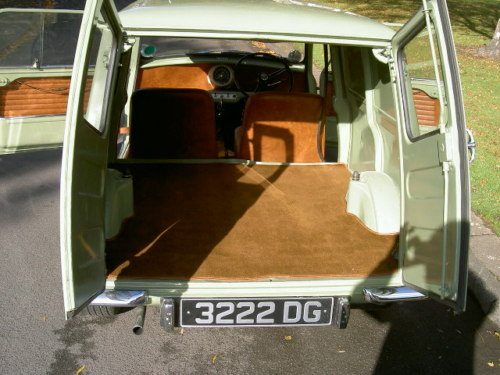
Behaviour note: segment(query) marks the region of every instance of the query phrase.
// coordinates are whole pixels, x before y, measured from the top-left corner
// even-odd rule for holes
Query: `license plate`
[[[265,298],[231,299],[181,299],[180,310],[180,325],[184,327],[204,326],[208,327],[241,326],[313,326],[330,325],[332,321],[333,297],[319,297],[317,298]]]

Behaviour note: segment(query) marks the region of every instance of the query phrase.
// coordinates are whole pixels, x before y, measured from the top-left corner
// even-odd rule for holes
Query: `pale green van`
[[[446,1],[423,0],[421,9],[398,30],[358,15],[319,5],[290,0],[210,1],[198,0],[138,1],[118,13],[110,0],[89,0],[83,13],[70,85],[66,67],[52,76],[34,63],[32,70],[48,82],[27,81],[31,71],[5,78],[0,91],[9,94],[9,77],[22,81],[26,95],[46,95],[63,86],[58,77],[68,80],[68,88],[61,183],[61,261],[65,308],[67,319],[84,309],[99,314],[135,307],[138,311],[134,332],[141,333],[145,307],[159,307],[162,328],[193,327],[347,325],[350,305],[415,301],[430,297],[461,311],[465,308],[470,215],[468,142],[456,59]],[[47,126],[30,116],[1,116],[0,145],[4,153],[57,146],[56,131],[41,131],[62,125],[49,119]],[[36,131],[38,142],[25,138]]]

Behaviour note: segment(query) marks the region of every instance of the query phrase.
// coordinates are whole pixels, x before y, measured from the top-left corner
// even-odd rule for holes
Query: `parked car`
[[[137,307],[136,333],[141,331],[145,307],[159,306],[163,328],[184,327],[334,325],[345,328],[351,304],[413,301],[431,297],[460,311],[465,309],[470,206],[466,129],[457,65],[446,1],[423,0],[422,7],[399,31],[359,15],[319,5],[289,0],[240,2],[188,0],[138,1],[118,13],[110,0],[90,0],[83,14],[67,104],[61,184],[61,265],[67,319],[86,308],[98,313],[114,313],[119,308]],[[40,143],[47,145],[48,134],[40,131]]]

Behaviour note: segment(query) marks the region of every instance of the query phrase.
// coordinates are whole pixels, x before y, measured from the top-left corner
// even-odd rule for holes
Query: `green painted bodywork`
[[[404,257],[400,258],[404,281],[420,290],[424,290],[460,311],[465,310],[467,277],[467,261],[470,220],[470,195],[466,141],[465,136],[465,122],[458,69],[451,31],[445,3],[441,3],[436,0],[424,0],[424,12],[417,13],[396,35],[392,44],[392,55],[395,63],[392,67],[396,81],[395,90],[398,94],[398,123],[402,125],[399,134],[401,161],[401,178],[403,185],[401,200],[402,216],[400,244]],[[407,106],[405,97],[412,95],[410,83],[404,67],[404,56],[401,52],[404,47],[415,35],[415,31],[427,26],[431,21],[435,26],[440,56],[435,56],[443,62],[443,76],[445,101],[441,103],[442,113],[438,130],[417,138],[412,138],[410,132],[413,123],[416,119],[408,109],[406,116],[402,109]]]
[[[56,116],[37,116],[6,118],[0,118],[0,154],[8,154],[26,151],[35,151],[61,148],[62,146],[65,122],[65,115],[60,115]]]
[[[153,0],[151,1],[139,1],[120,12],[120,19],[127,33],[134,34],[152,30],[165,35],[213,35],[235,35],[242,39],[295,40],[330,40],[338,43],[369,44],[386,44],[395,33],[392,29],[368,18],[333,8],[307,3],[283,0],[266,1],[262,0],[239,1],[181,0],[163,1]]]
[[[0,117],[0,154],[7,154],[25,151],[32,151],[61,148],[63,140],[65,119],[65,115],[45,115],[41,116]],[[47,69],[5,69],[0,69],[0,86],[5,86],[19,78],[43,78],[48,76],[53,77],[70,77],[72,73],[72,69],[65,68]]]
[[[141,290],[147,290],[150,296],[148,304],[159,305],[159,296],[167,296],[173,298],[179,297],[216,298],[274,297],[319,296],[350,296],[352,303],[363,303],[363,288],[397,287],[402,285],[401,273],[397,272],[392,275],[366,278],[332,278],[310,279],[273,279],[247,282],[243,281],[239,282],[211,281],[180,282],[161,280],[106,280],[106,289]]]
[[[237,1],[223,1],[217,2],[197,0],[189,1],[137,1],[119,14],[120,20],[127,34],[156,31],[168,35],[201,36],[215,35],[229,37],[233,34],[243,39],[266,39],[312,41],[319,41],[333,43],[346,43],[362,45],[386,45],[394,34],[393,30],[375,21],[355,14],[324,6],[288,1],[273,1],[257,0],[241,2]],[[18,118],[0,118],[0,154],[56,148],[62,147],[65,116],[31,116]],[[20,77],[51,77],[70,76],[71,69],[10,69],[0,69],[0,85],[5,85]],[[80,14],[82,11],[34,9],[9,9],[0,9],[0,13],[71,13]]]
[[[449,99],[439,132],[417,141],[408,138],[405,97],[404,75],[398,62],[403,58],[398,53],[406,39],[419,25],[418,15],[396,34],[390,28],[364,17],[326,7],[285,0],[217,1],[199,0],[139,1],[118,14],[110,0],[89,0],[84,14],[69,97],[62,168],[61,197],[61,257],[66,314],[70,317],[105,288],[147,290],[152,304],[159,303],[159,297],[339,296],[349,296],[356,302],[361,302],[363,287],[402,286],[405,282],[461,308],[464,302],[463,266],[467,248],[462,245],[468,229],[468,174],[465,164],[462,112],[459,88],[453,80],[456,75],[448,63],[444,64],[444,83]],[[386,277],[291,280],[267,280],[252,282],[174,282],[150,280],[106,280],[105,258],[105,238],[115,235],[121,222],[132,210],[132,184],[110,169],[108,163],[115,162],[116,151],[110,129],[120,122],[120,95],[131,95],[139,63],[139,38],[144,35],[322,43],[330,44],[335,90],[334,107],[337,113],[339,160],[355,168],[388,176],[400,194],[401,216],[400,270]],[[115,48],[102,44],[96,66],[110,66],[109,74],[102,71],[94,76],[107,95],[96,96],[92,93],[88,105],[103,116],[94,118],[83,115],[83,95],[92,36],[98,26],[98,14],[103,8],[117,44]],[[350,66],[344,55],[359,48],[361,63],[352,71],[365,77],[361,95],[355,82],[351,84],[344,74]],[[437,0],[423,0],[433,13],[438,26],[441,21]],[[443,61],[453,63],[454,54],[445,48],[447,41],[440,36],[439,42],[444,52]],[[118,65],[128,65],[130,81],[116,75]],[[375,61],[371,48],[383,49],[387,62]],[[132,59],[124,64],[122,50],[132,47]],[[114,91],[119,85],[127,86],[126,93]],[[170,63],[160,59],[149,66]],[[368,191],[377,191],[382,186],[372,186]],[[189,59],[176,59],[188,63]],[[125,106],[125,116],[130,109]]]
[[[111,115],[110,105],[112,101],[111,95],[116,83],[116,70],[119,60],[122,43],[121,27],[117,18],[114,5],[108,1],[92,0],[87,3],[81,27],[68,103],[61,176],[61,203],[60,207],[61,225],[61,260],[63,288],[66,316],[71,317],[88,301],[103,290],[106,277],[105,256],[105,242],[106,182],[109,178],[107,163],[109,140],[109,126]],[[100,116],[89,117],[84,114],[84,96],[89,69],[92,45],[97,29],[103,31],[95,66],[94,79],[99,76],[103,81],[93,82],[91,93],[100,97],[103,90],[107,93],[100,103],[89,99],[87,107],[89,112],[99,112]],[[104,12],[106,21],[101,17]]]

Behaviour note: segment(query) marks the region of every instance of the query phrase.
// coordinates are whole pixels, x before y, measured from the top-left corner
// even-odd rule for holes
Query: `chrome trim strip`
[[[130,307],[145,305],[147,299],[147,295],[145,291],[127,290],[106,290],[96,297],[90,304],[96,306]]]
[[[397,287],[371,288],[367,288],[363,289],[363,293],[367,302],[372,303],[387,303],[396,302],[411,301],[427,299],[427,296],[408,287],[404,286],[405,287]]]

